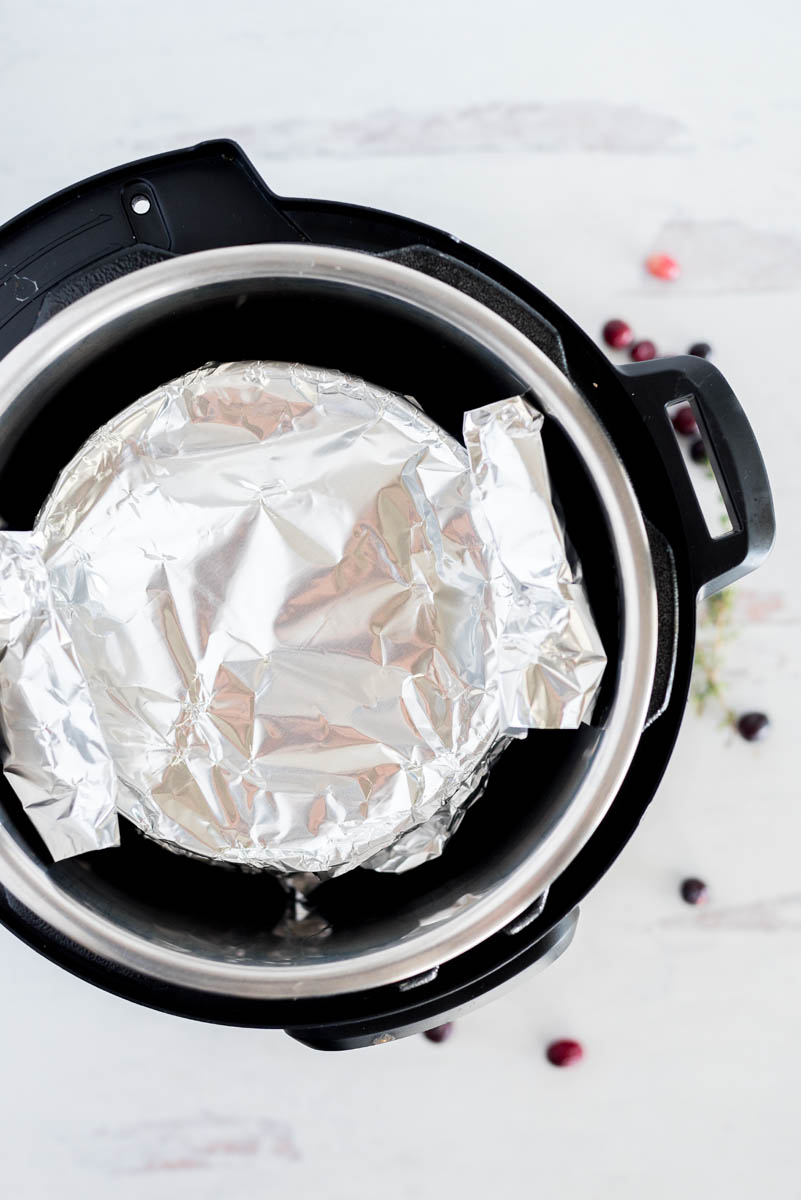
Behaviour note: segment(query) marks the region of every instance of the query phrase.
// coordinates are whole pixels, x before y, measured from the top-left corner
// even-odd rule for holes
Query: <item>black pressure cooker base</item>
[[[757,498],[743,489],[733,452],[751,449],[742,430],[712,460],[722,467],[739,521],[734,542],[715,551],[698,522],[695,501],[663,409],[672,398],[726,385],[686,359],[623,375],[567,316],[535,288],[500,264],[442,232],[400,217],[347,205],[274,197],[234,143],[216,142],[120,168],[53,197],[0,230],[5,287],[0,287],[0,356],[66,304],[114,277],[165,257],[218,246],[277,241],[307,241],[383,254],[442,278],[504,315],[556,361],[590,402],[625,463],[651,536],[660,602],[660,672],[652,717],[610,811],[586,845],[551,887],[543,907],[440,968],[435,978],[317,1000],[272,1001],[235,999],[160,983],[94,957],[50,928],[5,892],[0,919],[24,940],[69,970],[119,995],[167,1011],[209,1021],[286,1029],[309,1044],[337,1047],[369,1044],[431,1024],[472,1003],[530,965],[550,960],[571,939],[577,905],[620,852],[649,804],[667,764],[686,704],[694,649],[696,595],[701,585],[767,550],[773,530],[767,484]],[[396,314],[373,296],[333,301],[322,286],[312,299],[285,282],[271,293],[206,304],[114,347],[107,358],[87,365],[37,416],[7,424],[0,447],[0,511],[10,528],[28,528],[61,467],[98,426],[146,391],[205,362],[257,358],[304,361],[348,371],[415,398],[451,433],[460,436],[462,410],[520,391],[503,365],[407,317],[402,343],[397,337]],[[358,870],[322,885],[316,899],[335,932],[412,909],[421,895],[429,896],[501,851],[544,792],[562,787],[593,728],[548,734],[513,743],[494,767],[486,794],[471,807],[443,857],[399,877]],[[45,867],[65,888],[91,893],[98,908],[131,905],[155,925],[198,926],[219,937],[258,939],[282,913],[286,895],[274,879],[180,858],[124,827],[121,847]],[[570,536],[583,563],[590,599],[610,661],[595,720],[601,725],[614,688],[620,622],[613,552],[591,480],[558,426],[545,422],[546,452]],[[4,779],[0,798],[21,836],[47,865],[48,857]],[[132,213],[131,198],[143,193],[152,203],[142,218]],[[702,431],[720,433],[710,414],[700,412]]]

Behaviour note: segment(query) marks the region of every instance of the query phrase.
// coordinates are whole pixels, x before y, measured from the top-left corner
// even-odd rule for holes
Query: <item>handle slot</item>
[[[689,408],[698,424],[698,414],[693,395],[689,395],[668,405],[667,412],[674,430],[675,439],[682,453],[683,460],[700,509],[705,519],[710,536],[715,538],[732,531],[734,527],[730,507],[709,456],[710,449],[699,425],[697,434],[690,436],[680,433],[673,425],[673,419],[679,411]],[[706,464],[693,461],[690,450],[696,438],[704,445],[707,458]]]
[[[682,511],[687,546],[697,592],[704,597],[720,590],[757,568],[770,551],[775,535],[775,519],[766,469],[750,425],[734,393],[721,373],[704,359],[687,356],[629,365],[619,368],[625,384],[659,448],[669,470]],[[690,402],[733,528],[714,537],[710,532],[670,420],[670,408],[679,401]]]

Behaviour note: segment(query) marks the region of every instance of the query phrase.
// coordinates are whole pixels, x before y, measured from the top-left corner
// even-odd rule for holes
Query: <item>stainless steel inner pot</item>
[[[9,434],[92,360],[110,352],[118,340],[153,329],[208,299],[249,296],[281,283],[324,287],[336,297],[359,293],[481,349],[505,366],[550,420],[558,424],[591,477],[613,548],[620,605],[620,650],[612,698],[601,725],[587,733],[561,788],[537,796],[535,769],[530,780],[532,814],[518,834],[464,878],[416,900],[414,911],[333,932],[328,937],[296,941],[266,931],[258,935],[206,929],[202,922],[154,917],[120,894],[100,887],[85,859],[57,871],[39,857],[4,811],[0,812],[0,882],[34,914],[87,951],[159,981],[232,997],[276,999],[333,995],[371,988],[420,975],[476,945],[506,926],[534,902],[576,856],[605,815],[633,758],[646,718],[655,670],[657,630],[656,590],[646,532],[633,490],[608,436],[575,386],[540,350],[502,318],[450,286],[401,265],[353,251],[307,245],[270,244],[205,251],[143,268],[74,302],[26,339],[0,363],[0,418]],[[465,408],[482,402],[481,395],[465,397]]]

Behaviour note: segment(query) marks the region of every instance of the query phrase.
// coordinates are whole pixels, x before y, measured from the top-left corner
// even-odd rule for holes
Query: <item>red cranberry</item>
[[[708,457],[703,439],[699,437],[694,440],[690,447],[690,455],[693,461],[697,463],[707,463]]]
[[[688,351],[689,355],[707,359],[711,353],[711,347],[708,343],[702,342],[693,344]]]
[[[577,1041],[570,1039],[561,1039],[551,1043],[547,1048],[546,1055],[549,1062],[553,1065],[559,1067],[566,1067],[581,1061],[584,1053],[582,1045]]]
[[[678,433],[684,436],[690,436],[697,433],[697,424],[692,410],[689,405],[684,405],[675,412],[672,418],[672,422],[674,427]]]
[[[452,1035],[454,1028],[454,1022],[448,1022],[436,1027],[424,1031],[424,1037],[431,1042],[439,1044],[445,1042]]]
[[[655,344],[649,340],[642,340],[635,343],[630,350],[630,357],[632,361],[639,362],[654,359],[657,355]]]
[[[620,319],[611,319],[603,326],[602,335],[606,344],[615,349],[623,349],[629,346],[633,339],[633,333],[630,326],[624,321]]]
[[[768,733],[770,724],[768,716],[761,712],[748,712],[739,718],[736,725],[738,731],[743,738],[748,741],[762,740]]]
[[[688,878],[682,882],[680,890],[682,898],[687,904],[694,905],[698,905],[706,903],[709,897],[707,885],[699,879],[695,878]]]
[[[646,267],[649,273],[659,278],[666,280],[674,280],[680,275],[680,268],[678,262],[669,255],[662,253],[657,253],[650,256],[646,261]]]

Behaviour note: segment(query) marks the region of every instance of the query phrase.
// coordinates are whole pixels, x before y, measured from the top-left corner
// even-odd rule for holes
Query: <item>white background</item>
[[[10,1200],[253,1199],[277,1194],[334,1199],[521,1195],[660,1200],[691,1193],[738,1198],[800,1196],[798,1139],[801,982],[799,719],[799,319],[801,315],[801,23],[797,3],[515,3],[360,2],[273,4],[248,0],[112,3],[1,0],[0,5],[0,220],[87,175],[131,159],[218,136],[237,137],[276,192],[344,199],[399,211],[443,227],[493,253],[532,279],[593,333],[609,315],[623,315],[668,353],[707,339],[749,412],[772,474],[781,533],[771,564],[738,589],[735,635],[727,651],[728,694],[735,708],[765,708],[774,719],[771,741],[751,747],[720,728],[716,714],[688,715],[670,771],[634,841],[583,907],[575,946],[554,968],[464,1021],[444,1047],[417,1039],[351,1055],[317,1056],[276,1033],[207,1027],[137,1008],[80,983],[0,932],[0,1190]],[[578,1036],[588,1052],[582,1065],[561,1073],[544,1062],[543,1047],[556,1035]],[[645,276],[641,259],[654,248],[672,250],[683,260],[682,281],[664,285]],[[713,901],[701,912],[676,897],[681,877],[698,873],[709,880]]]

